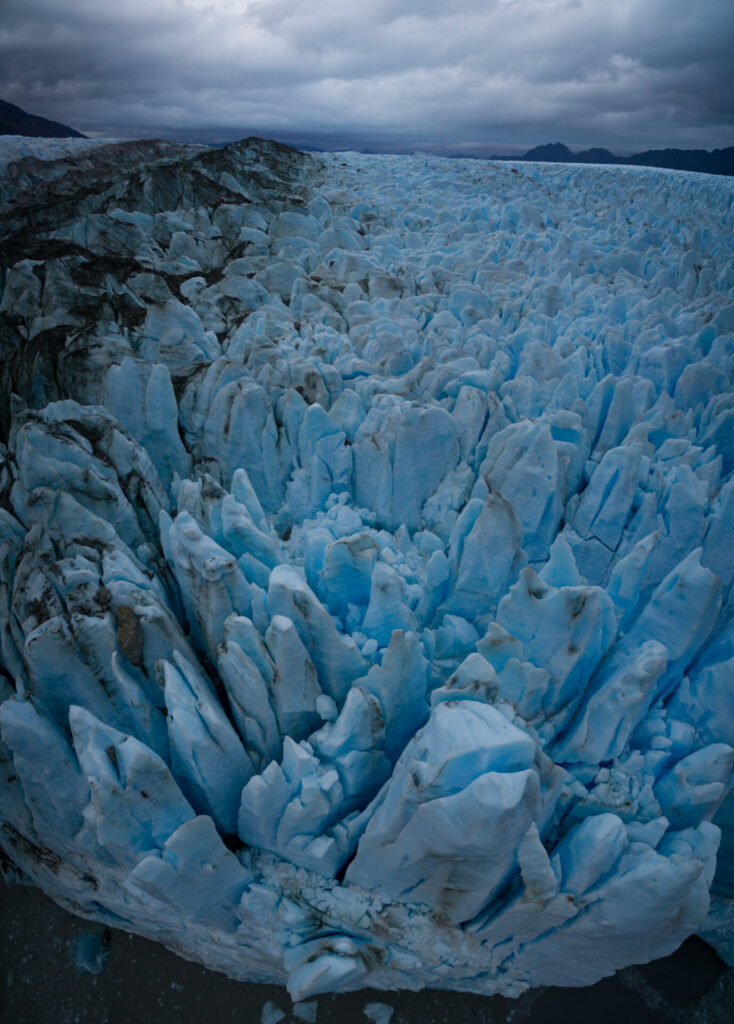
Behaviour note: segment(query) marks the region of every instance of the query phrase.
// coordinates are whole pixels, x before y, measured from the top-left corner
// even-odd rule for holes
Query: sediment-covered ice
[[[665,954],[698,929],[731,956],[734,888],[734,624],[732,617],[734,566],[734,192],[728,179],[666,171],[340,154],[314,157],[253,139],[219,150],[154,143],[0,144],[2,258],[0,420],[0,844],[9,874],[34,882],[76,913],[146,935],[236,978],[287,983],[294,1000],[351,988],[437,987],[516,994],[532,984],[585,985],[623,966]]]

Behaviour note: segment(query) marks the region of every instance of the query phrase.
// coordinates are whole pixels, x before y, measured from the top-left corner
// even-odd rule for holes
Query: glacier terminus
[[[732,179],[651,169],[352,154],[307,154],[255,138],[217,149],[169,142],[4,139],[0,147],[0,851],[6,876],[37,885],[73,913],[152,938],[235,979],[284,983],[295,1001],[334,991],[428,987],[513,995],[536,985],[586,986],[622,967],[668,954],[697,931],[734,963],[734,220]]]

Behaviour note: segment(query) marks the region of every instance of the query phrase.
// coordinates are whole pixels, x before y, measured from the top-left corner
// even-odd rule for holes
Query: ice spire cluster
[[[734,187],[728,179],[644,169],[531,165],[346,154],[311,156],[252,139],[220,150],[155,143],[38,143],[33,154],[0,159],[0,227],[3,237],[0,319],[0,850],[13,870],[79,914],[140,933],[236,978],[286,983],[294,999],[355,988],[438,987],[515,994],[534,984],[579,985],[668,952],[703,925],[725,945],[734,878],[734,805],[728,797],[734,756],[734,392]]]

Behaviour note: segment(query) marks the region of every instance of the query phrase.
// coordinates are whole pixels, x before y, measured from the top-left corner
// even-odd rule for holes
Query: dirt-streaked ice
[[[734,624],[731,617],[734,570],[734,188],[728,179],[653,170],[344,154],[309,156],[254,139],[217,150],[160,143],[0,142],[1,306],[0,597],[0,846],[9,865],[79,914],[147,935],[236,978],[285,983],[296,1001],[334,990],[438,987],[515,994],[532,984],[585,985],[625,965],[665,955],[698,928],[731,956],[734,885]]]

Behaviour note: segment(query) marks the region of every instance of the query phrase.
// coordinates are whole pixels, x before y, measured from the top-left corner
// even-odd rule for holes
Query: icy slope
[[[579,985],[671,951],[706,919],[721,830],[734,816],[730,799],[734,738],[732,579],[734,575],[734,288],[732,183],[724,179],[647,170],[341,155],[313,157],[254,140],[216,151],[148,142],[90,147],[1,181],[3,237],[0,498],[0,844],[9,862],[75,912],[145,934],[234,977],[286,982],[294,998],[355,987],[438,987],[515,994],[531,984]],[[717,874],[715,927],[726,938],[734,859],[726,832]]]

